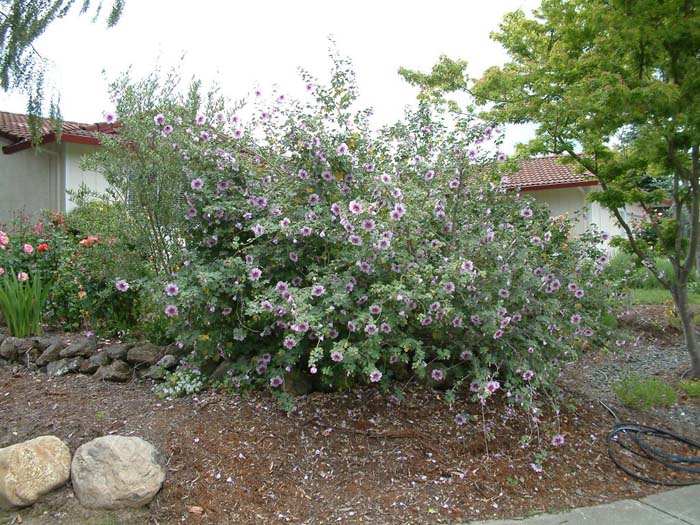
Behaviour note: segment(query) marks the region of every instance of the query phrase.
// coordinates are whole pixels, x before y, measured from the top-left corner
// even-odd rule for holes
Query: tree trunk
[[[688,297],[687,283],[683,284],[678,283],[673,286],[673,295],[676,311],[679,317],[683,331],[687,348],[690,355],[691,365],[690,377],[700,380],[700,347],[698,343]]]

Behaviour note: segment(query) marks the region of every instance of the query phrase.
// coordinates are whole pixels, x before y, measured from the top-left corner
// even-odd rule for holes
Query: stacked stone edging
[[[0,333],[0,363],[20,364],[31,370],[40,371],[55,377],[73,373],[91,375],[97,380],[117,382],[126,382],[135,377],[142,377],[158,380],[162,379],[179,364],[184,352],[175,345],[159,346],[147,342],[133,343],[112,343],[81,336],[69,335],[17,338]]]

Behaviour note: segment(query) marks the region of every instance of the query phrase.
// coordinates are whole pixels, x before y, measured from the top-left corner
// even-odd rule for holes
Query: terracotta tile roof
[[[14,143],[3,147],[4,153],[10,153],[31,147],[31,133],[27,115],[0,111],[0,136]],[[90,124],[68,121],[62,121],[62,140],[68,142],[74,142],[92,144],[99,144],[99,138],[101,134],[109,134],[114,133],[115,124],[100,123]],[[56,141],[55,133],[53,133],[50,120],[44,119],[40,127],[43,143]]]
[[[509,177],[508,188],[520,188],[525,191],[530,190],[564,187],[585,186],[598,184],[595,178],[589,171],[580,173],[576,164],[563,164],[561,155],[520,160],[519,165],[519,171]]]

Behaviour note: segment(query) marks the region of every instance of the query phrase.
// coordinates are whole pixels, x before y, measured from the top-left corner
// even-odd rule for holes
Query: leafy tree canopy
[[[604,191],[592,196],[611,210],[627,234],[626,243],[671,291],[681,319],[687,314],[687,281],[698,249],[700,190],[700,14],[697,0],[544,0],[530,19],[521,10],[508,14],[492,37],[505,47],[511,58],[505,66],[490,68],[472,88],[479,101],[491,104],[490,116],[500,122],[537,124],[537,136],[522,153],[564,153],[597,176]],[[655,272],[651,260],[660,252],[668,256],[675,267],[673,279]],[[688,316],[686,335],[695,374],[700,376],[700,358]],[[636,204],[646,213],[641,226],[626,222],[622,208],[627,204]],[[655,229],[659,242],[651,246],[637,235],[638,227]],[[669,215],[660,217],[653,209],[666,198],[674,201]],[[649,178],[666,178],[667,184],[648,184]]]
[[[0,0],[0,88],[4,91],[19,91],[28,95],[28,114],[37,117],[41,115],[43,103],[44,72],[47,60],[35,50],[34,44],[50,25],[68,14],[76,4],[75,0]],[[92,13],[93,21],[99,19],[103,11],[103,0],[96,3],[89,0],[81,0],[79,14]],[[113,0],[106,21],[107,27],[112,27],[117,23],[123,11],[125,0]],[[51,102],[51,117],[59,117],[58,107]]]

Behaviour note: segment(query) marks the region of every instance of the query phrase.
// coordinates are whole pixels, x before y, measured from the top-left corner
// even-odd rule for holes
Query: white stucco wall
[[[80,168],[80,164],[82,157],[94,152],[97,146],[93,146],[73,143],[64,143],[65,159],[64,167],[65,173],[65,186],[66,190],[77,191],[83,183],[94,191],[101,193],[105,191],[108,186],[104,178],[100,173],[93,171],[84,171]],[[69,211],[76,206],[65,193],[64,210]]]
[[[552,216],[564,215],[573,218],[578,210],[583,210],[583,214],[579,218],[572,231],[573,235],[578,235],[584,231],[590,223],[591,216],[590,211],[590,203],[586,202],[587,187],[577,187],[573,188],[569,188],[542,190],[531,191],[526,193],[528,196],[532,197],[537,201],[549,207]]]
[[[38,149],[32,148],[8,155],[0,152],[0,223],[4,223],[10,220],[19,210],[34,217],[43,209],[59,209],[62,203],[61,178],[61,164],[60,145],[50,144]],[[0,147],[10,144],[8,140],[0,139]]]

